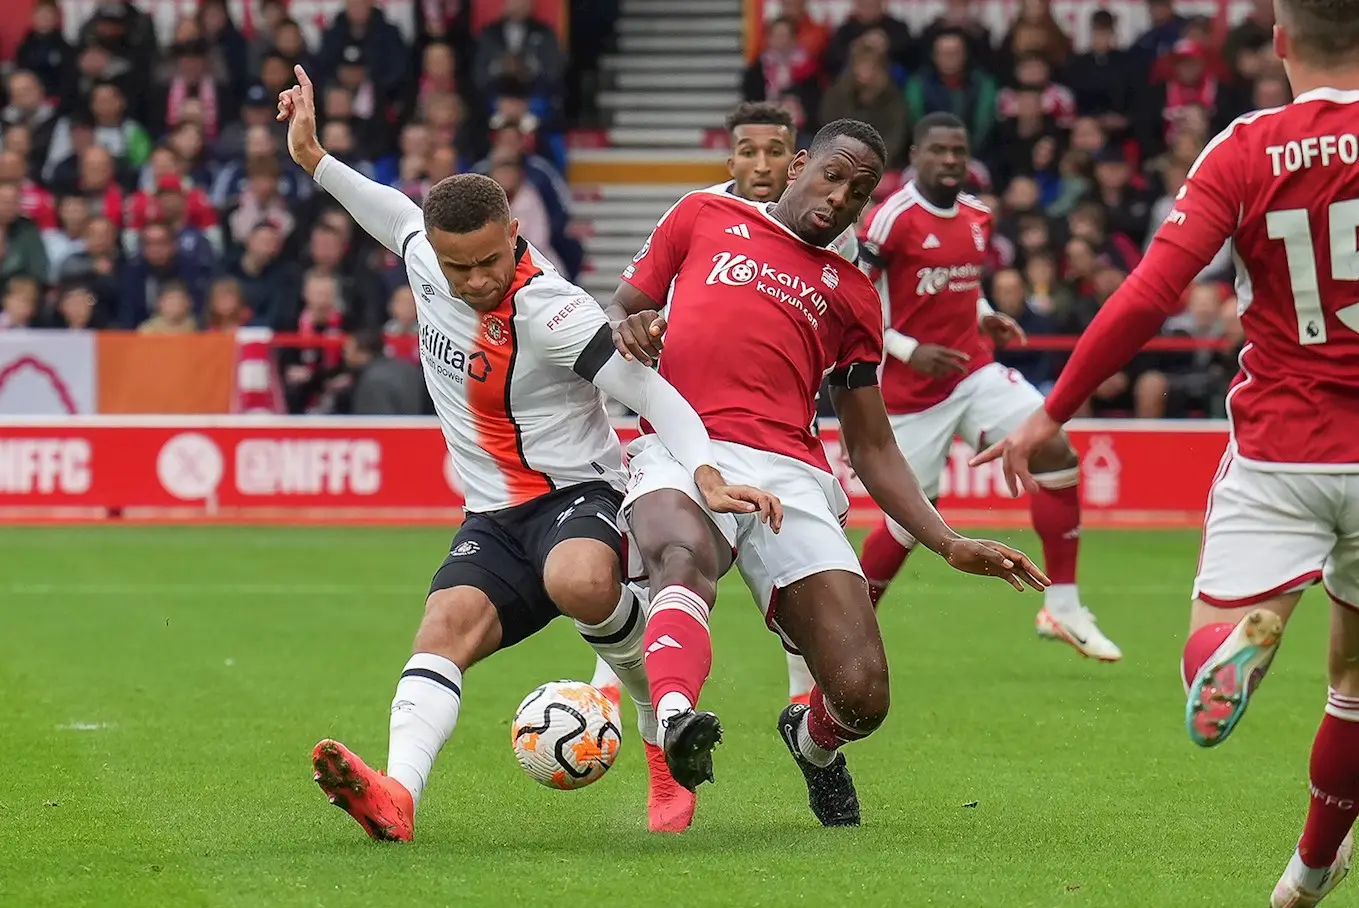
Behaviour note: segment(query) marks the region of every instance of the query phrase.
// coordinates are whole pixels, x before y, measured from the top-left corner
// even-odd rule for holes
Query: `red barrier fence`
[[[307,523],[456,523],[463,495],[435,420],[292,417],[67,417],[0,420],[0,522],[133,520]],[[1227,440],[1225,423],[1210,421],[1109,420],[1072,423],[1071,436],[1082,457],[1082,493],[1088,525],[1193,526],[1201,520],[1206,492]],[[1022,525],[1028,521],[1026,501],[1009,498],[997,464],[974,470],[966,465],[972,451],[956,441],[943,477],[941,509],[959,525]],[[859,525],[876,519],[878,511],[841,457],[836,426],[822,429],[822,439],[853,504],[852,520]],[[637,434],[633,424],[618,423],[619,436],[626,441]]]

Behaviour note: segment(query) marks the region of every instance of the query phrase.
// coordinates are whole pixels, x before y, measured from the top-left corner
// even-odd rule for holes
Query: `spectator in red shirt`
[[[163,222],[200,232],[218,253],[224,246],[216,210],[203,190],[191,184],[178,172],[181,165],[172,149],[162,145],[153,156],[153,163],[158,156],[162,162],[157,169],[153,191],[140,190],[129,198],[124,220],[125,240],[129,249],[135,249],[137,233],[150,222]]]
[[[1039,92],[1042,113],[1063,130],[1070,129],[1077,112],[1075,97],[1068,87],[1052,81],[1050,63],[1037,52],[1022,56],[1017,60],[1015,70],[1015,86],[1002,89],[997,97],[997,114],[1000,119],[1010,119],[1016,115],[1016,92],[1026,90]]]
[[[54,200],[52,194],[29,178],[27,163],[19,152],[11,150],[0,151],[0,182],[17,184],[20,188],[20,205],[23,216],[31,220],[42,230],[50,229],[56,226],[57,220]]]
[[[809,12],[807,0],[784,0],[780,6],[778,17],[789,19],[794,24],[797,42],[806,52],[811,60],[819,64],[831,39],[831,31],[827,26],[813,18]]]
[[[759,55],[746,69],[742,83],[743,97],[749,101],[762,101],[777,98],[789,93],[806,93],[813,87],[808,84],[818,73],[818,61],[797,40],[796,24],[791,19],[780,17],[770,20],[765,27],[764,45]]]

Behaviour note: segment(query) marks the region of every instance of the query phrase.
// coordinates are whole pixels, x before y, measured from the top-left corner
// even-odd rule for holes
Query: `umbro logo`
[[[750,239],[750,234],[747,226],[744,222],[740,224],[726,228],[724,232],[733,235],[746,239]]]
[[[925,239],[922,244],[922,249],[935,249],[940,247],[941,245],[940,241],[937,236],[931,233]]]
[[[669,635],[663,635],[646,649],[646,655],[650,655],[665,648],[672,648],[681,649],[682,645]]]

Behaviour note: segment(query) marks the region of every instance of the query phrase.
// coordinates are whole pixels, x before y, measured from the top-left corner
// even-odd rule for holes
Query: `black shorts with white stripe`
[[[579,538],[595,539],[613,548],[622,563],[622,538],[616,524],[623,494],[605,482],[589,482],[556,490],[524,504],[494,512],[468,514],[451,543],[449,552],[432,580],[430,592],[468,585],[485,593],[497,611],[501,625],[501,649],[507,648],[538,632],[560,613],[543,587],[543,569],[550,551],[563,540]]]

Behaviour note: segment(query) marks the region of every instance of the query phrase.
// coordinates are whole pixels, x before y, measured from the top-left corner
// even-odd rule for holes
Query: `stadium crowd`
[[[418,200],[431,184],[452,173],[477,169],[504,185],[524,235],[572,275],[581,269],[582,245],[568,232],[569,193],[563,180],[566,57],[553,30],[530,15],[531,1],[507,0],[504,16],[471,36],[466,4],[423,4],[412,47],[372,0],[348,0],[311,47],[281,0],[266,0],[249,37],[233,23],[224,0],[205,0],[175,24],[172,39],[162,47],[148,14],[127,0],[101,1],[72,44],[63,35],[61,12],[55,0],[40,0],[4,83],[0,106],[0,328],[113,328],[151,332],[187,332],[261,326],[308,336],[357,333],[348,348],[286,350],[282,364],[287,404],[293,412],[346,409],[354,371],[382,353],[381,335],[415,334],[415,309],[400,262],[364,235],[338,205],[319,192],[286,154],[285,125],[275,122],[277,94],[293,82],[292,65],[304,64],[317,83],[323,142],[333,155]],[[413,365],[401,380],[421,385]]]
[[[286,350],[281,364],[289,410],[335,412],[352,406],[352,375],[394,348],[381,337],[416,334],[414,302],[397,259],[375,244],[287,158],[274,101],[301,62],[318,83],[322,144],[349,165],[418,199],[432,183],[451,173],[478,169],[504,185],[524,235],[574,278],[584,259],[564,180],[566,128],[590,103],[575,90],[594,61],[576,59],[524,0],[506,0],[504,16],[472,36],[464,3],[417,3],[414,46],[371,0],[347,0],[313,47],[280,0],[265,0],[248,36],[232,21],[225,0],[204,0],[162,47],[149,16],[127,0],[103,1],[68,43],[56,0],[39,0],[0,96],[0,328],[63,327],[182,332],[263,326],[307,336],[353,334],[348,348]],[[785,103],[807,134],[827,120],[850,115],[874,123],[887,139],[894,165],[908,169],[909,124],[930,111],[950,110],[968,122],[974,141],[973,188],[997,215],[988,297],[1033,335],[1079,333],[1138,260],[1203,144],[1236,114],[1289,100],[1288,85],[1268,46],[1273,7],[1267,0],[1224,36],[1207,21],[1177,17],[1169,0],[1148,0],[1153,27],[1123,48],[1109,12],[1093,14],[1090,50],[1079,54],[1043,0],[1025,0],[1018,18],[998,42],[959,0],[919,34],[885,12],[883,0],[855,0],[848,19],[832,28],[810,18],[805,0],[789,0],[765,24],[762,47],[742,78],[745,98]],[[1207,348],[1191,353],[1149,353],[1099,389],[1092,411],[1150,416],[1220,413],[1235,354]],[[1230,249],[1224,249],[1165,328],[1168,334],[1238,342]],[[1052,385],[1063,354],[1021,349],[1003,357],[1041,389]],[[598,45],[616,4],[575,4],[603,19],[582,31]],[[418,373],[391,366],[402,384],[419,384]]]
[[[1171,0],[1147,0],[1151,27],[1127,46],[1120,46],[1114,16],[1102,8],[1091,14],[1089,49],[1078,54],[1045,0],[1025,0],[1005,35],[994,35],[975,18],[968,0],[949,0],[943,14],[918,33],[888,13],[882,0],[854,0],[847,20],[832,28],[810,17],[805,0],[784,0],[778,15],[766,20],[761,48],[743,76],[744,97],[783,103],[806,133],[839,116],[871,121],[884,135],[895,164],[908,170],[909,126],[930,112],[949,111],[968,124],[973,146],[970,187],[996,214],[987,291],[994,306],[1018,320],[1030,336],[1080,333],[1128,274],[1171,207],[1190,166],[1208,141],[1242,112],[1289,102],[1289,86],[1269,44],[1274,13],[1271,0],[1258,0],[1246,18],[1224,33],[1210,20],[1177,16]],[[1225,342],[1226,350],[1142,354],[1131,367],[1103,384],[1089,405],[1093,412],[1146,416],[1222,415],[1225,390],[1236,370],[1234,348],[1241,343],[1230,248],[1226,246],[1186,295],[1185,312],[1166,323],[1165,334]],[[1060,352],[1019,350],[999,357],[1041,389],[1050,388],[1064,360]]]

